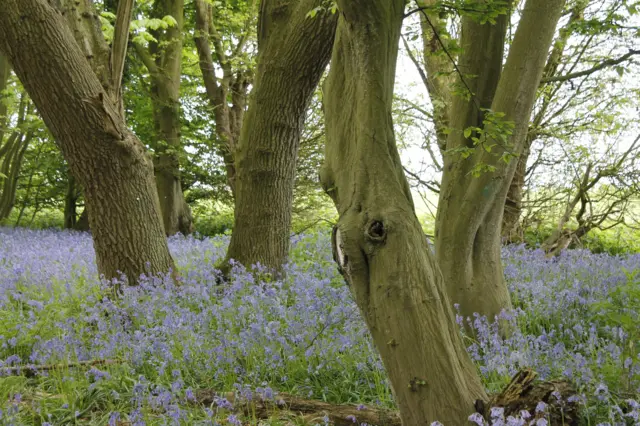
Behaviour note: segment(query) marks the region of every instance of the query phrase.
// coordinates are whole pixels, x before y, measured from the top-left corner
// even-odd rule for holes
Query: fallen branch
[[[24,375],[28,377],[34,376],[39,372],[55,370],[61,370],[73,368],[82,368],[98,366],[107,366],[121,363],[123,361],[117,360],[110,360],[101,360],[81,361],[69,363],[52,364],[38,365],[34,364],[24,365],[18,365],[0,368],[0,377],[7,376],[11,376]]]
[[[202,389],[196,392],[196,402],[205,405],[211,405],[218,398],[225,398],[233,405],[235,410],[260,419],[266,419],[277,413],[281,415],[293,415],[303,419],[308,422],[318,422],[322,423],[322,419],[327,416],[331,424],[343,426],[365,423],[372,425],[402,426],[398,412],[365,407],[360,409],[353,405],[337,405],[315,400],[307,400],[287,394],[278,394],[274,400],[256,400],[248,401],[237,398],[234,392],[220,394],[209,389]]]
[[[279,417],[294,416],[310,423],[322,423],[324,416],[328,418],[330,423],[339,426],[350,426],[363,423],[382,426],[401,426],[400,414],[396,411],[349,405],[336,405],[320,401],[304,399],[287,394],[278,394],[274,400],[255,400],[249,401],[237,398],[234,392],[218,393],[209,389],[202,389],[195,392],[195,399],[197,403],[208,406],[214,403],[217,398],[226,398],[233,406],[233,410],[258,419],[267,419],[277,414]],[[577,425],[577,405],[566,402],[575,392],[569,383],[563,381],[533,382],[537,374],[528,368],[516,374],[500,394],[493,396],[488,403],[477,401],[476,408],[487,420],[490,416],[491,407],[503,407],[505,416],[518,416],[522,410],[528,411],[533,418],[547,416],[550,425],[559,425],[572,426]],[[536,409],[540,401],[548,404],[545,413],[536,413]]]

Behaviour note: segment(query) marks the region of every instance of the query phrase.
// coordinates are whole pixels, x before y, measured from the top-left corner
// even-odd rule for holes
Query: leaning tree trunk
[[[524,145],[523,150],[517,160],[518,163],[506,197],[502,226],[502,237],[504,243],[518,243],[524,240],[524,231],[520,224],[520,220],[527,170],[527,164],[533,143],[538,137],[542,130],[543,122],[547,116],[550,106],[555,99],[563,82],[561,81],[551,88],[539,91],[540,106],[532,120]],[[564,54],[565,48],[570,37],[579,26],[575,25],[584,19],[584,12],[589,3],[589,0],[582,0],[575,3],[568,21],[560,30],[549,55],[542,76],[543,80],[556,76]]]
[[[507,17],[500,17],[495,25],[477,23],[468,18],[462,20],[462,45],[464,52],[461,57],[459,67],[473,94],[470,98],[457,96],[451,107],[451,132],[447,141],[448,154],[444,158],[443,176],[436,220],[436,254],[450,297],[459,304],[461,314],[466,317],[478,313],[492,319],[511,304],[501,265],[501,229],[506,195],[517,165],[517,160],[503,161],[503,155],[518,155],[522,153],[535,96],[558,20],[564,4],[564,0],[527,0],[503,70],[502,63]],[[472,126],[483,129],[484,134],[471,132],[483,142],[476,147],[465,130]],[[485,123],[484,108],[489,108],[492,112],[506,114],[501,118],[494,117],[495,125]],[[454,152],[461,149],[472,149],[472,154],[466,158]],[[513,127],[509,134],[505,130],[506,123],[511,123]]]
[[[324,89],[324,97],[327,132],[326,163],[321,172],[321,183],[336,205],[339,217],[333,240],[335,256],[371,332],[388,373],[404,426],[427,425],[436,420],[448,425],[463,425],[474,410],[474,401],[487,398],[478,375],[463,345],[443,280],[414,211],[411,193],[403,171],[395,141],[391,115],[398,44],[405,0],[343,0],[339,2],[340,16],[330,71]]]
[[[143,272],[156,273],[169,271],[174,265],[169,252],[162,224],[151,159],[145,150],[144,146],[126,126],[116,101],[104,89],[59,12],[47,0],[8,0],[3,3],[3,12],[0,16],[0,51],[7,55],[21,81],[41,114],[46,125],[59,143],[72,172],[84,190],[99,272],[108,278],[119,277],[121,272],[134,281]]]
[[[236,155],[236,188],[235,221],[227,257],[248,266],[258,263],[270,269],[279,269],[286,260],[290,242],[291,212],[298,147],[307,107],[329,59],[335,31],[337,16],[323,10],[312,18],[306,16],[312,9],[323,4],[323,0],[302,0],[285,3],[273,0],[263,0],[259,22],[257,76],[244,122]]]

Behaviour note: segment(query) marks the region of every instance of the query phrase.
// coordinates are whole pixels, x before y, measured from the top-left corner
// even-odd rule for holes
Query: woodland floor
[[[330,245],[326,232],[295,237],[286,280],[274,281],[236,269],[228,285],[216,285],[215,262],[224,254],[228,238],[170,238],[170,247],[185,280],[182,286],[175,288],[170,280],[151,278],[138,288],[128,288],[117,302],[105,296],[107,286],[97,278],[91,239],[87,234],[0,228],[0,425],[86,425],[325,424],[324,416],[299,416],[276,408],[280,399],[293,398],[352,406],[364,419],[345,419],[361,424],[369,411],[393,414],[394,405],[386,377],[362,319],[331,259]],[[640,425],[640,254],[618,257],[575,250],[548,261],[541,252],[511,246],[503,251],[505,271],[516,310],[506,316],[516,330],[507,340],[499,337],[495,325],[480,317],[470,319],[478,337],[464,339],[489,391],[496,393],[524,366],[536,371],[540,380],[569,380],[578,393],[571,400],[580,407],[580,425]],[[545,424],[544,406],[529,419],[495,419],[494,425]],[[273,408],[261,412],[262,399],[273,401]]]

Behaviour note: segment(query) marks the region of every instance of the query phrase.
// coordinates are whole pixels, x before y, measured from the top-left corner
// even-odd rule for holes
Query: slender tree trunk
[[[504,243],[517,243],[524,240],[523,230],[519,223],[522,210],[522,204],[528,160],[533,142],[538,138],[541,126],[549,107],[563,82],[558,82],[554,87],[541,91],[541,104],[532,121],[524,144],[523,151],[517,159],[518,163],[508,191],[504,209],[504,214],[502,226],[502,237]],[[584,12],[589,3],[589,0],[580,0],[575,3],[568,22],[560,31],[546,62],[542,78],[550,78],[555,76],[561,63],[566,45],[571,34],[575,31],[576,23],[584,19]]]
[[[478,375],[464,347],[454,319],[453,308],[446,293],[443,280],[414,211],[411,193],[402,168],[394,136],[391,114],[398,44],[405,0],[339,0],[340,16],[330,71],[324,89],[324,96],[327,132],[326,163],[321,172],[321,183],[336,205],[340,217],[334,232],[334,250],[336,258],[372,334],[389,376],[404,426],[427,425],[436,420],[448,425],[463,425],[474,410],[474,401],[486,398]]]
[[[29,100],[26,93],[21,93],[18,108],[16,125],[13,131],[7,139],[6,143],[0,148],[0,158],[2,158],[2,162],[0,166],[0,171],[5,177],[0,180],[0,186],[2,190],[0,193],[0,221],[9,217],[13,209],[23,161],[26,152],[33,137],[33,132],[29,131],[25,134],[23,130],[27,114],[30,112]],[[5,106],[5,115],[7,110]]]
[[[232,51],[231,55],[228,54],[220,34],[215,25],[212,6],[204,0],[195,0],[195,25],[196,29],[194,39],[199,54],[199,64],[202,74],[207,96],[214,112],[215,128],[218,141],[217,147],[220,155],[224,159],[228,184],[235,198],[235,179],[236,175],[235,154],[238,144],[244,116],[249,86],[252,81],[252,70],[234,67],[233,62],[241,55],[248,36],[246,33],[240,33],[238,42]],[[215,71],[217,65],[222,71],[222,77],[217,77]],[[214,51],[217,60],[214,66]],[[213,53],[210,44],[214,45]]]
[[[501,230],[502,239],[503,243],[519,243],[523,241],[524,237],[524,231],[520,225],[520,216],[522,212],[522,204],[528,159],[530,154],[530,150],[533,140],[528,135],[523,152],[517,159],[517,165],[507,193],[504,209]]]
[[[227,257],[248,266],[258,263],[270,269],[279,269],[287,258],[290,241],[291,213],[298,147],[308,105],[330,56],[337,16],[323,10],[312,18],[306,16],[312,9],[323,4],[322,0],[301,0],[285,3],[275,0],[264,0],[260,14],[258,39],[259,47],[257,75],[236,154],[236,189],[235,222]]]
[[[76,214],[78,192],[75,185],[75,178],[69,172],[67,186],[67,190],[65,195],[64,218],[64,229],[74,229],[76,225],[77,219],[77,212]]]
[[[166,235],[173,235],[179,232],[186,235],[192,232],[192,215],[183,193],[181,184],[180,159],[183,148],[181,142],[180,101],[180,86],[182,55],[182,35],[184,24],[184,0],[161,0],[154,3],[154,17],[161,19],[166,16],[172,16],[177,23],[167,29],[152,31],[156,40],[149,43],[148,49],[136,44],[136,50],[151,76],[151,92],[156,140],[154,144],[155,156],[154,160],[156,181]]]
[[[90,231],[89,221],[88,216],[88,211],[86,207],[86,205],[79,217],[74,228],[75,230],[79,231],[83,231],[87,232]]]
[[[470,99],[465,97],[456,97],[451,107],[451,132],[447,141],[447,150],[472,148],[473,152],[467,159],[454,153],[445,155],[442,182],[436,221],[436,254],[450,297],[460,305],[461,314],[465,317],[477,312],[492,319],[511,304],[501,265],[501,231],[506,195],[517,165],[517,161],[504,162],[501,157],[509,152],[516,156],[523,152],[531,112],[555,29],[564,4],[564,0],[527,0],[504,69],[502,63],[507,17],[500,16],[495,25],[474,22],[464,17],[462,27],[462,45],[464,52],[460,59],[459,67],[473,95]],[[500,121],[513,123],[514,127],[506,143],[491,134],[497,127],[485,124],[485,107],[494,112],[506,114]],[[475,147],[464,131],[471,126],[482,128],[487,132],[483,137],[483,146]],[[485,151],[484,146],[492,147],[491,152]],[[485,169],[478,174],[478,168]]]
[[[164,234],[153,173],[153,164],[143,145],[126,126],[112,95],[106,92],[65,23],[61,14],[46,0],[8,0],[3,3],[3,12],[0,16],[0,51],[6,54],[49,129],[59,143],[72,172],[85,191],[86,206],[94,239],[98,271],[108,278],[119,277],[121,272],[127,275],[132,283],[142,273],[165,273],[174,267]]]

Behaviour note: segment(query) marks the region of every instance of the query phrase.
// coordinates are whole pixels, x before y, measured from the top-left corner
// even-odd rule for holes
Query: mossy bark
[[[7,56],[50,131],[59,143],[72,172],[84,191],[99,272],[108,278],[119,277],[121,272],[127,275],[131,283],[142,273],[165,273],[175,266],[169,253],[161,218],[151,159],[144,146],[126,126],[115,97],[106,91],[58,10],[45,0],[8,0],[3,3],[3,12],[0,16],[0,51]]]
[[[339,214],[339,220],[334,232],[334,250],[335,256],[371,332],[388,374],[404,426],[427,425],[436,420],[448,425],[463,425],[474,410],[475,401],[486,397],[477,372],[463,345],[443,280],[414,211],[411,193],[403,171],[396,145],[391,114],[398,44],[405,2],[401,0],[339,1],[340,16],[329,75],[324,86],[324,103],[327,131],[326,162],[321,171],[321,184],[334,201]]]
[[[258,52],[256,78],[235,156],[235,223],[226,259],[233,259],[249,267],[258,263],[270,269],[279,269],[287,259],[290,237],[292,201],[298,148],[307,108],[331,54],[337,16],[327,11],[321,11],[313,18],[306,15],[314,8],[323,4],[323,0],[301,0],[295,1],[265,0],[262,4],[258,26]]]

